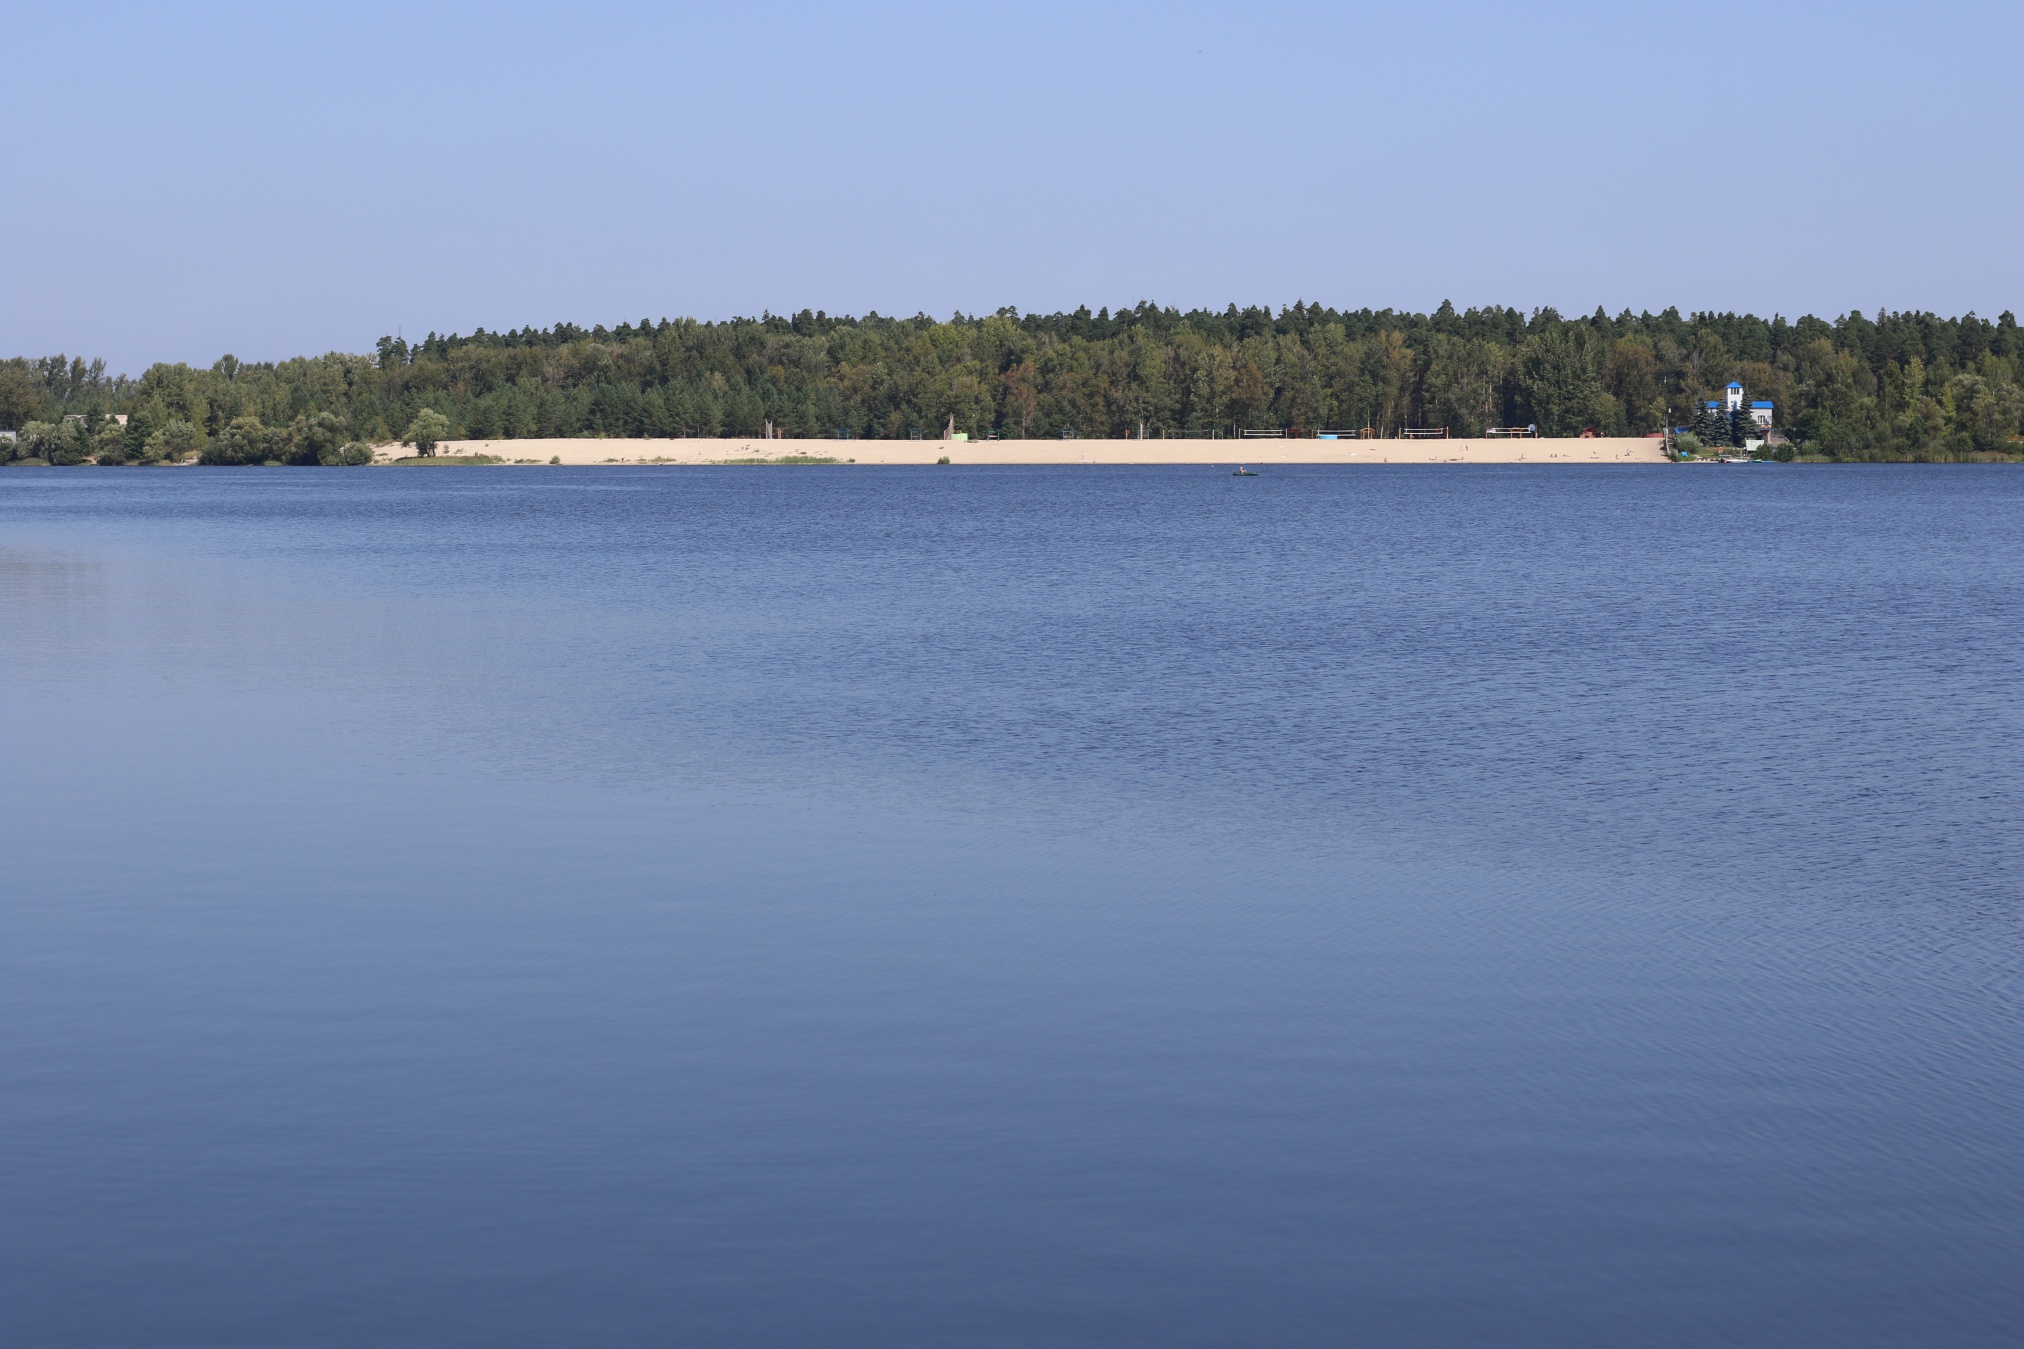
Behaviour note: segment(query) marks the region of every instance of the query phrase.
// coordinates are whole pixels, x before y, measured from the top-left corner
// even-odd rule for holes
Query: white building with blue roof
[[[1751,420],[1761,429],[1768,432],[1774,421],[1775,406],[1774,402],[1759,400],[1746,402],[1746,390],[1739,381],[1731,381],[1725,388],[1725,402],[1709,401],[1706,406],[1711,411],[1733,415],[1746,410]]]

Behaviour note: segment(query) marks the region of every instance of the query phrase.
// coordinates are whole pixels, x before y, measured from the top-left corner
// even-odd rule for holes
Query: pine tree
[[[1760,431],[1747,404],[1743,403],[1729,417],[1728,442],[1738,448],[1743,447],[1748,440],[1761,438]]]
[[[1711,405],[1703,403],[1697,410],[1689,427],[1704,446],[1718,447],[1730,443],[1730,429],[1727,418],[1718,405]]]

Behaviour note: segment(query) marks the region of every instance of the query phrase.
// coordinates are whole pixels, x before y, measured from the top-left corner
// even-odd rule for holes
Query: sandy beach
[[[1306,464],[1577,463],[1666,463],[1658,438],[1622,438],[1397,440],[1239,439],[934,441],[802,439],[534,439],[449,441],[437,447],[441,457],[494,456],[512,463],[583,465],[652,465],[697,466],[806,457],[869,465],[934,465],[943,456],[960,465],[1157,464],[1274,465]],[[411,449],[385,444],[376,451],[383,462],[413,454]]]

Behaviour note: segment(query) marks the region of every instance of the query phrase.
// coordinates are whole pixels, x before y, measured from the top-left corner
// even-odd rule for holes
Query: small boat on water
[[[1233,472],[1232,476],[1262,476],[1256,472],[1243,467],[1240,467]]]

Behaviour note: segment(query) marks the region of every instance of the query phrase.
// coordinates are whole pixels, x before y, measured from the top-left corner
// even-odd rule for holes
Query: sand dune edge
[[[635,466],[647,465],[700,466],[759,460],[828,459],[861,465],[933,465],[944,456],[957,465],[1046,465],[1201,464],[1224,465],[1502,463],[1666,463],[1658,438],[1610,438],[1426,440],[1071,440],[933,441],[802,439],[557,439],[444,441],[437,455],[453,459],[487,454],[512,463]],[[393,444],[376,447],[382,462],[412,455],[412,450]]]

